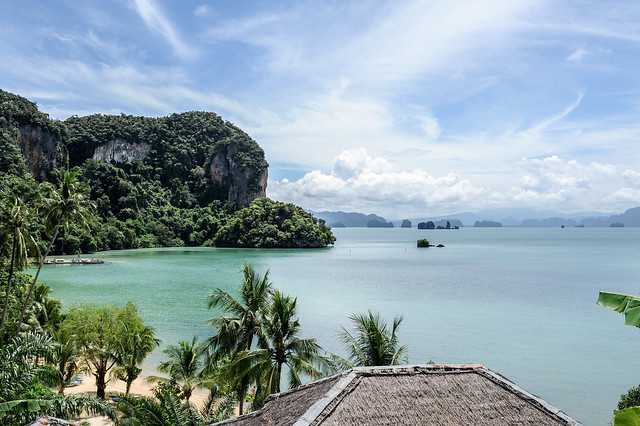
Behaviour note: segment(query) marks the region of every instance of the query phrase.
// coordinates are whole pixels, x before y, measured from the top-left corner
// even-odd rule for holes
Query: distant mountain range
[[[354,212],[330,211],[322,211],[318,212],[312,212],[315,216],[324,220],[331,228],[348,227],[394,227],[393,223],[389,222],[383,217],[373,214],[366,214]]]
[[[581,212],[570,214],[565,214],[550,210],[516,209],[489,209],[476,212],[464,212],[441,216],[407,218],[413,227],[417,227],[418,223],[432,221],[439,225],[444,225],[448,221],[453,225],[472,227],[477,222],[491,221],[498,222],[504,226],[535,227],[558,227],[562,226],[569,227],[579,226],[592,227],[607,227],[613,224],[621,224],[627,227],[640,227],[640,207],[635,207],[627,210],[620,214],[613,214],[598,212]],[[352,212],[328,211],[313,212],[313,214],[323,219],[332,227],[389,227],[393,226],[400,227],[403,219],[389,221],[380,215]]]

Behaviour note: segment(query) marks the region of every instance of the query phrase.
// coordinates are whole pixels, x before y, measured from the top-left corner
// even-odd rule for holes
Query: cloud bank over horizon
[[[35,100],[42,110],[57,118],[95,113],[160,115],[187,110],[212,110],[243,128],[262,145],[271,164],[269,194],[275,198],[294,201],[309,209],[358,210],[398,217],[413,214],[440,214],[494,207],[522,207],[570,212],[585,210],[612,212],[640,205],[640,76],[636,71],[640,61],[640,4],[626,2],[501,0],[474,1],[412,0],[397,2],[366,0],[359,2],[286,1],[270,2],[131,0],[47,3],[9,0],[0,4],[0,87]]]

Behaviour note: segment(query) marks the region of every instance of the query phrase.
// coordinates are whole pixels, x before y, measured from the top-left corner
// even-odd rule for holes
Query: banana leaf
[[[622,294],[609,292],[600,292],[597,303],[602,306],[609,308],[619,313],[625,314],[625,324],[633,326],[640,327],[640,297],[636,296]]]
[[[614,416],[614,426],[640,426],[640,407],[636,406],[637,407],[631,407],[621,410],[615,411]]]

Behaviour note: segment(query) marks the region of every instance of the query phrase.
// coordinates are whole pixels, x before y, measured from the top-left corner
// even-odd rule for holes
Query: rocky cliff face
[[[57,165],[57,155],[60,142],[58,136],[51,133],[48,129],[35,125],[23,125],[18,128],[19,138],[19,144],[24,158],[33,176],[40,181],[45,180],[49,174]]]
[[[97,147],[93,153],[92,160],[118,163],[122,163],[145,160],[150,150],[150,145],[146,143],[137,143],[133,144],[121,139],[116,139]]]
[[[255,199],[267,196],[266,192],[268,173],[266,168],[264,171],[258,171],[252,168],[243,166],[236,160],[238,152],[236,146],[230,145],[226,145],[223,149],[218,152],[212,159],[209,167],[208,174],[212,184],[227,192],[227,200],[232,203],[239,206],[245,206]]]

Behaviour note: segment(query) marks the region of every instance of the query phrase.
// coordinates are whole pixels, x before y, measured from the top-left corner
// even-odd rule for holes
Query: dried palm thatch
[[[229,420],[217,424],[248,426],[258,425],[335,426],[378,425],[474,425],[478,426],[517,425],[555,426],[560,425],[579,425],[579,423],[541,399],[528,393],[507,379],[480,365],[457,365],[431,364],[418,366],[369,367],[357,368],[338,375],[302,386],[294,390],[270,396],[262,409],[248,415]]]

